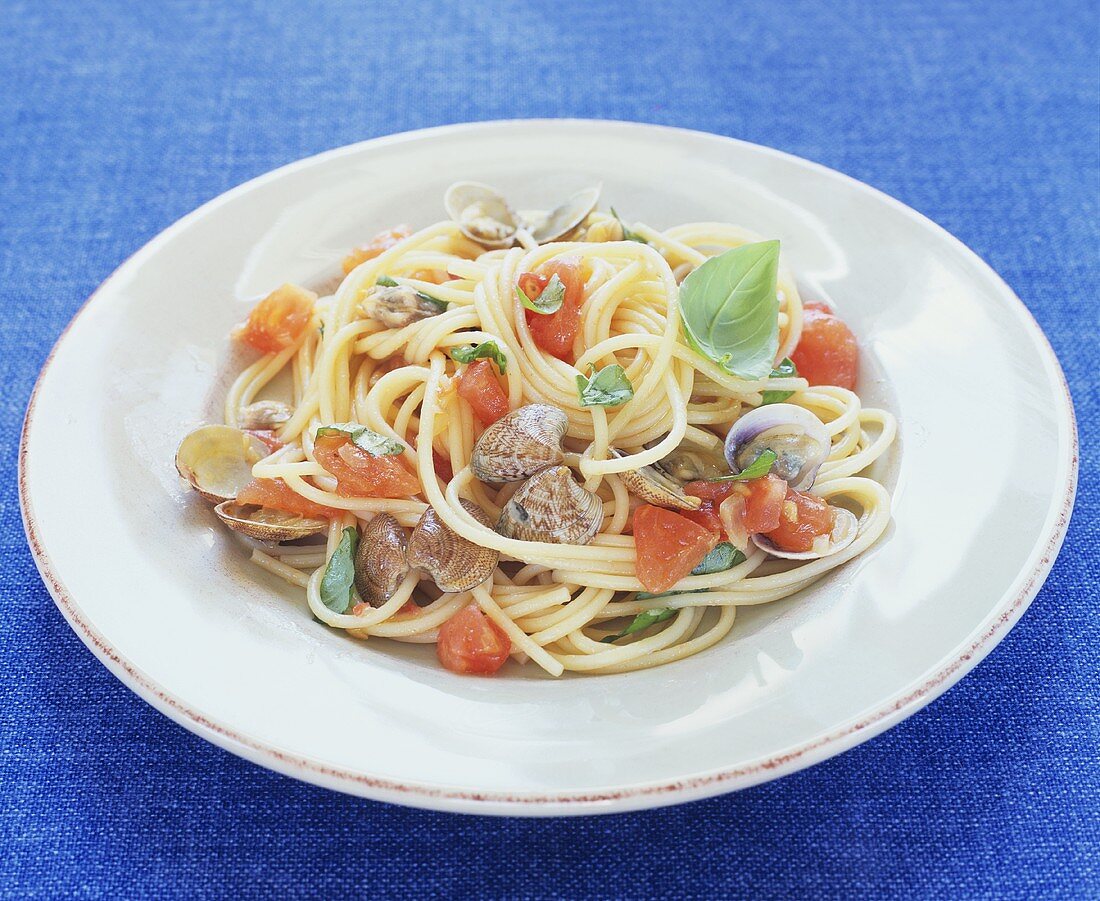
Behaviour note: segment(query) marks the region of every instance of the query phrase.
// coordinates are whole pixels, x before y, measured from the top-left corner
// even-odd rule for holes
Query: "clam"
[[[364,601],[375,607],[381,606],[391,598],[410,569],[406,559],[407,534],[394,517],[385,513],[379,513],[362,529],[354,564],[356,590]]]
[[[697,510],[702,504],[701,498],[686,495],[683,490],[682,482],[664,472],[658,464],[642,466],[639,470],[619,472],[618,476],[629,491],[648,503],[658,506],[687,510]],[[611,448],[611,453],[616,457],[623,457],[628,455],[615,448]]]
[[[245,429],[265,430],[272,429],[286,422],[291,418],[293,411],[289,405],[280,401],[264,400],[252,403],[240,409],[237,416],[237,420],[240,428]]]
[[[561,444],[568,427],[568,418],[562,410],[546,404],[530,404],[511,412],[486,429],[475,444],[470,461],[471,471],[481,481],[496,483],[520,481],[547,467],[561,462],[563,458]]]
[[[858,520],[854,514],[844,508],[833,507],[835,519],[831,534],[819,536],[815,541],[814,546],[810,551],[796,552],[783,550],[777,547],[763,534],[754,534],[751,539],[755,545],[773,557],[795,560],[809,560],[829,556],[842,550],[852,543],[858,535]]]
[[[598,203],[601,186],[595,186],[578,191],[570,196],[565,202],[540,217],[530,217],[528,227],[532,238],[540,245],[558,240],[568,235],[582,224]]]
[[[728,474],[728,468],[722,455],[716,451],[709,451],[686,442],[653,465],[667,476],[681,484],[685,484],[692,481],[713,479]]]
[[[239,429],[223,425],[207,425],[194,430],[184,437],[178,449],[175,460],[177,471],[197,491],[211,503],[218,504],[235,499],[239,491],[252,480],[251,470],[254,463],[268,455],[269,451],[260,439]]]
[[[328,526],[328,521],[321,519],[316,519],[255,505],[238,504],[233,501],[226,501],[215,506],[215,513],[227,527],[250,537],[267,542],[284,542],[302,538],[324,531]]]
[[[506,504],[496,525],[496,531],[506,537],[527,541],[569,544],[587,544],[594,538],[603,521],[603,504],[599,497],[576,483],[569,468],[558,465],[543,469],[530,477]]]
[[[444,196],[444,206],[451,219],[456,222],[464,235],[477,243],[490,248],[508,248],[514,243],[517,230],[523,225],[502,195],[489,186],[475,182],[457,182],[449,187]]]
[[[491,576],[498,562],[499,554],[496,550],[483,547],[457,534],[444,523],[433,507],[429,507],[422,516],[408,541],[405,557],[408,567],[421,569],[429,574],[440,589],[445,592],[465,591],[476,587]],[[472,502],[462,498],[462,507],[482,524],[491,529],[492,523],[481,508]]]
[[[439,303],[406,286],[379,286],[371,290],[363,301],[361,307],[366,315],[392,329],[401,328],[417,321],[439,314],[442,310]]]
[[[812,486],[818,470],[829,454],[831,447],[829,434],[820,420],[806,409],[791,404],[777,403],[756,408],[738,419],[730,429],[725,442],[725,457],[731,469],[736,472],[744,470],[765,450],[772,450],[778,457],[770,471],[797,490],[805,490]]]

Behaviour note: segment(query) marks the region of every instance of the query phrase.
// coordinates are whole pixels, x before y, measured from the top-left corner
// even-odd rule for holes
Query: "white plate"
[[[700,133],[613,122],[521,121],[456,126],[399,135],[335,150],[267,174],[210,202],[151,241],[102,285],[59,341],[31,400],[22,444],[21,497],[31,548],[50,592],[81,639],[134,691],[182,725],[251,761],[318,784],[387,801],[457,811],[540,815],[601,812],[661,805],[712,795],[775,778],[854,746],[916,711],[972,668],[1006,633],[1041,586],[1064,536],[1075,488],[1076,444],[1072,407],[1058,363],[1041,332],[1009,287],[957,240],[907,207],[843,175],[770,149]],[[785,258],[812,290],[828,291],[861,340],[868,372],[860,393],[899,414],[901,441],[880,474],[894,485],[894,525],[877,547],[800,596],[742,613],[729,639],[686,661],[640,673],[555,680],[513,670],[495,679],[458,678],[437,666],[431,648],[355,642],[314,622],[295,591],[258,571],[175,476],[171,461],[178,438],[192,425],[215,417],[229,374],[227,333],[253,300],[283,281],[309,281],[329,272],[346,248],[396,221],[426,224],[441,218],[445,185],[466,178],[498,184],[522,207],[597,180],[620,211],[658,227],[705,219],[732,221],[783,241]]]

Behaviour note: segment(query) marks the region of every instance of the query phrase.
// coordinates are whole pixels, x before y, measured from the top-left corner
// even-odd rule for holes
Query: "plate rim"
[[[139,697],[189,731],[231,753],[276,772],[323,787],[372,799],[427,809],[463,813],[520,816],[557,816],[620,812],[688,802],[745,788],[795,772],[855,747],[910,716],[944,693],[989,654],[1021,617],[1046,580],[1066,536],[1076,493],[1079,445],[1073,400],[1061,365],[1042,327],[1016,293],[986,261],[950,232],[920,212],[867,183],[825,165],[766,145],[694,129],[625,120],[570,118],[521,118],[458,123],[393,133],[326,150],[269,170],[213,197],[162,230],[121,262],[79,307],[56,340],[43,363],[27,403],[18,450],[18,487],[21,515],[32,557],[47,589],[67,623],[106,668]],[[1059,462],[1065,471],[1062,497],[1052,494],[1034,566],[1017,572],[1018,593],[1007,592],[973,631],[925,674],[922,680],[831,731],[767,757],[684,779],[642,783],[599,791],[567,792],[485,792],[378,777],[297,754],[241,732],[192,708],[123,656],[87,618],[58,575],[41,540],[29,493],[28,442],[40,386],[70,330],[106,287],[205,212],[288,172],[375,146],[449,133],[508,128],[520,125],[588,127],[627,131],[653,131],[736,145],[803,166],[873,196],[939,235],[985,270],[1008,304],[1014,304],[1062,395],[1058,411],[1059,427],[1068,429],[1068,458]]]

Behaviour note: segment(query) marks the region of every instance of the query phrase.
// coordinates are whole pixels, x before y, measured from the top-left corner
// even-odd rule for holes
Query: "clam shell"
[[[701,498],[686,495],[683,491],[680,483],[654,466],[643,466],[637,470],[620,472],[618,476],[629,491],[650,504],[663,507],[692,511],[699,509],[702,503]],[[610,452],[616,457],[623,457],[628,455],[613,447]]]
[[[603,520],[603,505],[599,497],[585,489],[575,481],[569,468],[564,466],[552,466],[532,475],[506,504],[496,526],[496,531],[503,536],[526,541],[587,545],[598,532]]]
[[[265,400],[258,401],[241,408],[236,416],[240,428],[261,430],[272,429],[286,422],[291,418],[293,411],[289,405],[280,401]]]
[[[488,185],[475,182],[457,182],[450,186],[444,196],[444,206],[451,219],[459,224],[460,230],[470,239],[489,248],[509,247],[514,243],[516,232],[520,225],[519,219],[501,194]]]
[[[810,560],[830,556],[844,549],[854,541],[858,534],[858,518],[848,510],[836,506],[834,527],[829,537],[828,547],[823,551],[790,552],[778,548],[763,534],[754,534],[751,539],[755,545],[773,557],[795,560]]]
[[[216,505],[215,512],[220,520],[229,528],[253,538],[267,542],[280,542],[298,539],[324,531],[328,526],[328,521],[321,519],[315,519],[272,509],[253,505],[239,505],[232,501],[227,501]]]
[[[496,483],[520,481],[548,466],[560,463],[563,458],[561,443],[568,428],[568,416],[558,408],[544,404],[530,404],[513,411],[487,428],[478,439],[472,452],[470,464],[473,474],[482,481]]]
[[[602,185],[597,185],[574,193],[563,203],[547,213],[537,221],[531,221],[529,228],[530,234],[538,244],[550,243],[566,236],[580,225],[595,208],[599,200]]]
[[[422,516],[409,539],[406,552],[406,560],[410,568],[420,568],[427,572],[443,592],[455,592],[473,589],[491,576],[499,559],[499,553],[495,550],[483,547],[457,534],[444,523],[433,507],[429,507]],[[484,526],[491,528],[492,523],[482,509],[472,502],[462,498],[461,506]]]
[[[385,513],[379,513],[362,528],[354,565],[356,590],[364,601],[375,607],[381,606],[391,598],[410,569],[406,559],[407,534],[394,517]]]
[[[814,414],[799,406],[785,403],[776,403],[755,408],[737,420],[730,429],[725,442],[725,455],[731,469],[736,473],[751,464],[761,451],[769,448],[779,456],[771,472],[788,482],[793,489],[804,491],[811,487],[819,469],[831,450],[831,441],[826,427]]]
[[[260,439],[239,429],[223,425],[207,425],[194,430],[184,437],[179,446],[175,459],[176,469],[185,480],[209,502],[216,504],[235,499],[239,491],[252,480],[251,468],[254,463],[268,455],[269,451]]]

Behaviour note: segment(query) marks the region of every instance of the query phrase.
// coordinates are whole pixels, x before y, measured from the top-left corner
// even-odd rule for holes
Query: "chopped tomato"
[[[402,224],[376,234],[368,243],[357,248],[344,258],[342,265],[346,275],[362,263],[378,256],[412,234],[413,230],[410,225]]]
[[[679,510],[680,514],[706,529],[720,535],[722,531],[721,521],[713,501],[704,500],[699,508],[693,511]]]
[[[859,351],[855,336],[846,324],[821,304],[809,304],[804,309],[803,329],[798,343],[791,356],[799,375],[807,379],[811,386],[832,385],[854,390],[859,375]]]
[[[433,449],[432,455],[433,457],[433,467],[439,479],[445,482],[450,482],[453,478],[453,469],[449,459]]]
[[[633,529],[637,555],[636,570],[638,578],[647,591],[657,593],[668,590],[688,574],[718,544],[718,535],[678,513],[651,505],[644,505],[634,510]]]
[[[281,479],[254,479],[237,494],[237,503],[243,505],[256,505],[314,518],[333,518],[342,515],[342,511],[318,504],[304,497],[293,490]]]
[[[521,291],[526,295],[529,300],[535,300],[542,292],[546,287],[549,281],[549,277],[532,272],[523,272],[518,279],[518,285]]]
[[[749,535],[775,528],[778,524],[787,488],[786,481],[770,474],[760,478],[746,481],[695,481],[685,486],[685,494],[703,498],[703,503],[699,511],[684,514],[702,526],[724,533],[732,543],[743,550],[747,548]],[[717,519],[717,529],[713,528]]]
[[[816,538],[830,533],[834,527],[835,511],[825,500],[810,494],[788,489],[777,527],[764,534],[780,549],[792,552],[808,551],[812,549]]]
[[[510,411],[507,397],[494,371],[494,363],[487,359],[479,359],[470,363],[457,378],[457,390],[459,395],[469,403],[478,419],[487,426],[497,421]]]
[[[346,497],[374,497],[395,498],[408,497],[419,492],[421,487],[417,476],[408,470],[398,455],[375,456],[351,443],[347,437],[342,435],[331,435],[318,438],[314,447],[314,456],[317,462],[337,479],[337,494]]]
[[[277,437],[275,430],[265,429],[245,429],[244,431],[259,439],[267,448],[272,454],[286,445]]]
[[[562,305],[554,314],[541,314],[525,309],[527,323],[536,345],[551,355],[568,362],[573,361],[573,345],[580,326],[580,312],[584,299],[584,282],[579,261],[574,259],[558,259],[546,263],[538,273],[524,273],[519,280],[520,288],[531,298],[537,297],[546,283],[556,274],[565,287],[565,293]],[[531,286],[539,284],[543,285],[532,293]]]
[[[461,674],[491,675],[500,669],[511,652],[511,642],[504,630],[486,616],[477,604],[469,604],[440,627],[436,646],[438,658],[446,669]]]
[[[277,353],[296,343],[312,320],[314,303],[318,297],[312,292],[292,284],[284,284],[258,303],[251,312],[246,322],[234,330],[234,337],[263,353]]]
[[[776,476],[769,474],[759,478],[740,483],[747,492],[744,519],[745,529],[751,533],[765,532],[778,527],[787,491],[787,483]]]
[[[414,615],[419,612],[420,608],[414,601],[409,600],[398,610],[398,614],[403,615]]]

